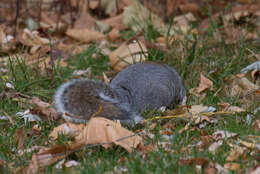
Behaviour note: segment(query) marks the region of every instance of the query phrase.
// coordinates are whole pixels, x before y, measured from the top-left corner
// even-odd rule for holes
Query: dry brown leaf
[[[4,29],[1,25],[0,28],[0,44],[3,44],[5,40],[6,36],[5,31],[4,33]]]
[[[223,142],[222,140],[215,142],[210,145],[208,149],[210,153],[211,152],[213,154],[215,154],[217,149],[221,146],[222,146]]]
[[[81,14],[81,16],[76,20],[74,25],[74,29],[85,29],[83,28],[90,29],[94,29],[95,24],[95,20],[90,14],[85,12],[86,13]]]
[[[69,29],[66,31],[66,35],[67,35],[72,38],[81,42],[88,43],[96,41],[98,41],[106,39],[106,36],[103,34],[99,32],[90,30],[88,29]]]
[[[141,155],[146,155],[148,153],[152,151],[155,151],[156,149],[156,145],[155,144],[143,145],[143,144],[137,147],[138,152],[139,151],[143,154]]]
[[[248,94],[248,92],[258,90],[256,89],[260,89],[258,88],[260,87],[255,84],[251,82],[245,77],[240,78],[236,77],[233,77],[230,79],[232,82],[230,86],[231,90],[231,96],[241,95],[245,95],[244,96]]]
[[[229,106],[227,109],[227,111],[234,112],[245,112],[245,110],[237,106]]]
[[[193,164],[203,166],[207,164],[208,160],[204,158],[191,158],[189,159],[180,159],[179,162],[180,165],[195,165]]]
[[[49,135],[49,137],[51,137],[55,140],[57,139],[59,134],[63,134],[68,137],[72,138],[77,136],[82,133],[83,129],[87,126],[84,124],[77,124],[69,123],[70,122],[57,126],[59,127],[54,128],[52,132]]]
[[[111,30],[108,34],[108,38],[112,41],[114,41],[120,38],[120,34],[119,30],[118,30],[114,28],[114,29]]]
[[[37,156],[35,153],[32,157],[31,161],[27,170],[26,174],[34,174],[38,172],[39,168],[40,167],[38,163]]]
[[[189,112],[198,113],[206,111],[208,108],[208,106],[198,105],[192,105],[190,109],[189,108]]]
[[[224,163],[224,168],[229,170],[236,171],[240,169],[240,164],[236,163],[226,163],[225,165]]]
[[[16,142],[17,140],[18,145],[17,148],[19,150],[23,148],[25,142],[26,134],[25,136],[24,126],[22,126],[22,127],[16,130],[15,135],[15,137],[14,135]]]
[[[253,80],[253,82],[257,82],[255,81],[259,78],[260,80],[260,70],[254,69],[256,70],[252,70],[251,74],[250,72],[251,77]]]
[[[67,26],[67,24],[63,22],[64,21],[58,19],[58,16],[54,13],[51,14],[51,16],[49,16],[44,12],[42,12],[41,15],[40,27],[44,29],[60,30],[65,31]]]
[[[200,93],[201,93],[208,89],[213,90],[213,82],[207,78],[201,73],[200,76],[200,83],[198,89],[197,87],[197,92]]]
[[[244,141],[240,139],[238,139],[239,143],[250,149],[254,149],[258,146],[256,144]]]
[[[204,169],[204,173],[207,174],[218,174],[218,170],[214,167],[208,167]]]
[[[38,32],[36,31],[30,31],[30,30],[26,28],[25,30],[24,28],[24,30],[19,37],[19,40],[23,45],[28,46],[45,45],[49,44],[50,43],[49,39],[41,37],[40,37]]]
[[[8,53],[9,53],[10,50],[14,50],[16,48],[15,43],[16,45],[16,41],[15,38],[11,35],[6,35],[6,34],[3,27],[1,25],[0,28],[0,40],[1,52]]]
[[[242,147],[236,146],[236,147],[232,149],[226,159],[226,161],[230,161],[228,162],[234,161],[238,159],[240,155],[242,155],[244,151]]]
[[[34,114],[39,114],[43,116],[47,119],[53,120],[57,120],[59,117],[59,116],[55,109],[50,107],[52,106],[48,103],[42,101],[38,98],[37,97],[33,97],[30,101],[31,104],[35,104],[37,107],[34,109],[30,111],[33,112],[37,112]]]
[[[28,168],[27,170],[27,174],[32,174],[37,173],[40,167],[44,167],[52,164],[58,161],[59,160],[64,158],[70,154],[75,150],[81,148],[84,144],[77,143],[73,143],[69,146],[64,144],[55,146],[51,148],[47,149],[40,150],[37,154],[33,154],[33,155]]]
[[[112,52],[111,52],[109,56],[110,60],[112,66],[115,71],[120,71],[129,65],[134,63],[137,62],[141,62],[146,60],[147,50],[146,46],[141,42],[139,41],[138,43],[136,42],[128,44],[124,43],[122,45]]]
[[[246,174],[259,174],[260,172],[260,163],[258,163],[255,167],[251,168]]]
[[[190,12],[194,14],[200,13],[199,12],[199,8],[197,4],[195,3],[186,3],[184,4],[179,6],[180,10],[184,13]]]
[[[252,125],[253,127],[256,131],[260,131],[260,120],[255,120]]]
[[[170,27],[164,24],[163,20],[156,14],[152,12],[147,8],[142,5],[139,1],[133,1],[132,5],[128,6],[124,9],[123,16],[123,23],[127,26],[131,27],[134,31],[140,31],[146,28],[148,23],[149,24],[153,24],[153,25],[157,30],[159,32],[162,34],[166,34],[168,31],[171,35],[176,34],[174,35],[178,37],[176,30],[180,29],[184,33],[188,31],[189,31],[190,27],[189,23],[190,19],[195,19],[195,18],[192,13],[188,13],[180,16],[176,16],[174,19],[174,23],[173,27]]]
[[[238,135],[236,134],[238,133],[234,133],[226,131],[221,130],[217,130],[217,131],[213,133],[213,138],[216,140],[220,140],[233,137]]]
[[[110,26],[113,28],[118,30],[119,31],[120,31],[126,28],[126,26],[124,25],[122,21],[123,15],[121,14],[113,17],[111,17],[106,19],[101,21],[101,22]]]
[[[120,123],[116,122],[100,117],[97,117],[89,120],[87,127],[86,126],[83,133],[82,142],[83,140],[85,144],[99,144],[101,143],[103,147],[107,148],[111,146],[111,142],[122,147],[128,151],[130,153],[132,152],[133,148],[135,148],[140,144],[142,144],[142,138],[134,133],[122,127]],[[107,144],[102,144],[103,143],[109,143]]]

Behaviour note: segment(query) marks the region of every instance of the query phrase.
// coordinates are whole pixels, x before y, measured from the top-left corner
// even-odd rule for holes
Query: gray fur
[[[61,85],[54,96],[56,107],[58,112],[61,112],[64,118],[74,122],[85,122],[99,110],[100,106],[102,107],[102,111],[97,116],[120,120],[124,123],[131,124],[134,122],[139,122],[143,119],[139,114],[146,109],[158,109],[163,106],[172,108],[181,103],[185,96],[185,90],[181,78],[176,70],[167,65],[161,65],[153,63],[137,63],[130,66],[120,72],[112,81],[110,85],[107,85],[101,81],[85,80],[72,80]]]
[[[146,109],[158,109],[163,106],[173,108],[177,105],[181,103],[185,95],[185,89],[183,85],[182,80],[176,70],[171,67],[167,65],[163,65],[152,63],[137,63],[129,66],[118,74],[111,82],[110,87],[116,91],[119,95],[122,101],[130,103],[138,112],[142,112]]]

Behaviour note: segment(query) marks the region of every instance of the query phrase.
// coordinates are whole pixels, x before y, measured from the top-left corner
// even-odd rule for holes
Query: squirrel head
[[[98,116],[103,117],[114,120],[120,120],[124,123],[131,124],[132,121],[138,122],[143,119],[137,113],[132,110],[131,106],[127,103],[123,103],[116,92],[106,84],[104,82],[91,80],[76,79],[69,81],[60,86],[55,95],[54,98],[57,111],[61,113],[64,118],[70,121],[83,123],[88,121],[92,116]]]

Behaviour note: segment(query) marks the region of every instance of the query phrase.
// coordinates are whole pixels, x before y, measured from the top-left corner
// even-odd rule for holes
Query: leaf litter
[[[194,34],[201,33],[202,29],[192,29],[190,23],[196,21],[200,13],[198,4],[183,1],[178,7],[182,14],[177,14],[173,21],[174,27],[169,31],[169,24],[165,23],[159,14],[157,6],[150,8],[145,3],[141,4],[136,1],[124,0],[119,2],[119,8],[113,3],[104,3],[99,7],[97,1],[90,0],[89,9],[95,10],[99,8],[103,9],[108,17],[104,19],[100,19],[86,11],[86,1],[79,1],[82,7],[74,26],[71,27],[68,13],[56,21],[59,17],[54,13],[50,13],[43,10],[39,24],[32,18],[24,20],[29,22],[18,27],[15,36],[12,28],[7,25],[0,25],[0,36],[1,52],[8,55],[12,60],[16,57],[25,57],[27,66],[43,61],[40,67],[43,72],[52,67],[52,63],[57,63],[59,58],[62,66],[66,66],[68,57],[78,54],[87,49],[91,43],[100,43],[106,39],[109,43],[101,48],[109,56],[111,67],[116,71],[120,71],[125,67],[135,62],[139,62],[147,59],[147,48],[152,47],[169,52],[167,42],[172,43],[166,36],[168,32],[174,35],[174,39],[184,40],[183,35],[189,31]],[[231,149],[226,158],[226,162],[223,166],[206,158],[195,158],[190,156],[180,159],[180,165],[195,165],[198,171],[225,173],[232,171],[239,171],[241,166],[237,163],[238,159],[250,151],[259,153],[259,137],[243,137],[225,130],[220,130],[204,135],[201,129],[206,125],[218,124],[218,119],[223,116],[232,116],[236,113],[242,113],[247,111],[247,105],[250,101],[248,97],[256,98],[260,96],[258,80],[259,76],[259,60],[241,70],[244,75],[236,75],[225,80],[230,83],[223,89],[227,96],[235,97],[239,95],[241,103],[245,104],[240,107],[227,103],[219,103],[219,109],[212,106],[196,105],[187,106],[171,111],[165,111],[161,116],[148,119],[144,123],[152,123],[149,130],[143,130],[138,134],[124,128],[118,123],[101,118],[94,118],[86,125],[67,123],[62,124],[54,129],[49,135],[54,143],[61,133],[69,138],[68,144],[56,145],[49,148],[38,146],[22,150],[26,137],[21,127],[17,132],[17,147],[21,155],[27,152],[39,151],[33,154],[27,173],[36,173],[42,167],[50,165],[60,160],[60,167],[78,165],[77,161],[66,165],[65,157],[83,147],[91,147],[99,145],[109,149],[114,145],[120,146],[130,153],[134,150],[140,151],[144,158],[149,151],[157,151],[157,144],[166,151],[176,153],[172,148],[171,140],[176,132],[183,134],[189,131],[201,131],[200,137],[183,149],[189,154],[190,148],[194,147],[214,153],[222,146],[227,143]],[[244,5],[232,7],[231,13],[220,14],[223,12],[213,14],[212,19],[219,17],[223,19],[223,31],[218,29],[218,36],[226,38],[228,44],[234,44],[243,36],[247,40],[256,38],[256,33],[236,28],[234,23],[240,21],[244,18],[259,18],[259,5],[240,0]],[[49,120],[58,120],[59,116],[49,103],[44,102],[37,98],[33,98],[29,101],[33,108],[19,113],[26,121],[39,121],[43,118]],[[129,28],[140,32],[148,26],[146,21],[150,21],[160,33],[158,39],[161,43],[150,43],[139,38],[134,38],[127,40],[122,38],[120,32]],[[190,90],[189,95],[194,95],[200,99],[206,96],[207,91],[218,92],[207,74],[201,72],[198,86]],[[179,130],[169,122],[163,125],[159,132],[164,139],[154,143],[144,145],[144,139],[148,138],[153,140],[155,136],[151,131],[161,124],[158,120],[162,121],[171,119],[175,121],[181,120],[185,122],[184,128]],[[10,98],[14,100],[27,96],[15,91],[15,87],[7,81],[7,91],[1,92],[0,98]],[[205,18],[200,24],[200,28],[206,29],[210,22],[209,18]],[[165,17],[170,14],[173,8],[170,4],[164,12]],[[256,130],[260,129],[259,118],[252,123]],[[255,173],[260,170],[259,164],[247,173]],[[42,132],[36,123],[32,130]],[[26,47],[29,51],[19,52],[21,46]],[[4,74],[8,69],[2,67],[6,62],[0,64]],[[74,9],[77,3],[71,0],[71,5]],[[109,49],[111,45],[117,47],[113,52]],[[252,73],[251,78],[244,76],[248,72]],[[120,166],[114,170],[128,170]],[[7,161],[1,160],[0,165],[6,165]],[[14,15],[7,12],[6,19]],[[83,72],[77,72],[80,77]],[[177,34],[180,29],[182,34]],[[48,8],[47,4],[43,9]],[[9,118],[8,114],[4,118]],[[0,61],[5,59],[1,57]],[[17,50],[18,54],[14,54]]]

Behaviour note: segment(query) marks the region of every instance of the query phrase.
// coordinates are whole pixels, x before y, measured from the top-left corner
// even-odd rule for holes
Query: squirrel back
[[[110,84],[108,85],[100,81],[76,79],[67,82],[60,86],[55,95],[54,98],[57,111],[61,113],[64,118],[70,121],[77,122],[86,122],[93,116],[99,116],[114,120],[120,120],[124,123],[137,123],[143,119],[139,114],[146,109],[157,109],[164,106],[172,108],[181,102],[185,97],[185,90],[181,78],[176,70],[167,65],[163,65],[152,63],[138,63],[129,66],[117,74]]]
[[[163,106],[165,106],[169,108],[173,108],[184,100],[185,94],[185,89],[181,78],[175,69],[169,66],[164,64],[148,63],[137,63],[127,67],[127,68],[121,71],[111,82],[110,87],[118,93],[121,98],[121,100],[130,103],[137,111],[141,112],[147,109],[158,109]]]

